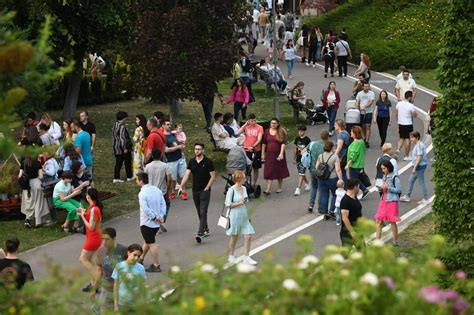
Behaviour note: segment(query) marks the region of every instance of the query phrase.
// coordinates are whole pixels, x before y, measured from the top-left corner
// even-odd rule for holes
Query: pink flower
[[[453,310],[455,314],[459,314],[463,312],[463,311],[469,307],[469,304],[465,301],[463,299],[459,299],[454,303],[453,308]]]
[[[383,276],[385,277],[381,277],[381,280],[386,284],[389,289],[394,289],[396,286],[392,278],[388,276]]]
[[[455,273],[455,277],[459,280],[465,280],[467,277],[466,273],[462,271],[459,271]]]
[[[448,291],[444,291],[442,294],[445,299],[452,300],[456,300],[459,296],[459,295],[456,291],[452,290],[446,290]]]
[[[440,291],[437,287],[432,285],[429,285],[419,290],[418,295],[426,301],[430,303],[434,303],[439,304],[441,301],[442,291]]]

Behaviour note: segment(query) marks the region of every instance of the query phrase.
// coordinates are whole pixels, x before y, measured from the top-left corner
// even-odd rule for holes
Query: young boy
[[[300,125],[298,128],[298,137],[293,141],[296,146],[294,153],[294,163],[297,167],[299,177],[298,181],[298,185],[294,193],[295,196],[299,196],[301,192],[301,187],[304,181],[305,185],[305,191],[310,191],[310,186],[305,174],[306,168],[302,165],[301,160],[302,154],[308,145],[311,141],[310,138],[305,135],[306,130],[306,126]]]
[[[120,308],[127,313],[126,309],[131,307],[131,304],[143,288],[146,277],[145,267],[137,262],[143,253],[142,247],[138,244],[132,244],[127,249],[127,259],[117,264],[116,265],[112,274],[112,278],[114,281],[114,310],[118,312]]]
[[[336,225],[340,226],[341,224],[341,217],[340,204],[342,199],[346,193],[346,191],[344,188],[344,181],[342,180],[338,180],[337,185],[336,194],[335,209],[336,221]]]

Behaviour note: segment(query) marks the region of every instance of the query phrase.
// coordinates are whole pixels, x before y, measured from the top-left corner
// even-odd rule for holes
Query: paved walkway
[[[272,251],[275,261],[285,262],[295,252],[294,237],[301,233],[312,234],[315,240],[314,251],[316,255],[322,254],[325,244],[340,244],[338,233],[339,229],[334,222],[324,221],[316,214],[307,213],[308,192],[296,197],[292,195],[296,186],[296,169],[290,162],[289,166],[291,177],[284,181],[284,191],[280,194],[274,194],[258,200],[252,199],[249,205],[256,234],[252,245],[254,258],[259,261],[266,252]],[[204,260],[208,257],[220,256],[225,257],[228,239],[224,231],[216,225],[224,198],[224,181],[219,177],[212,189],[212,195],[208,217],[212,235],[200,244],[195,243],[194,236],[198,223],[196,212],[191,199],[187,201],[177,200],[172,202],[167,226],[170,231],[157,237],[160,253],[160,262],[164,272],[160,274],[149,274],[148,281],[152,282],[166,276],[166,272],[173,264],[185,268],[198,260]],[[74,269],[78,268],[82,274],[87,275],[79,263],[78,259],[84,239],[84,235],[72,235],[25,252],[20,256],[31,264],[37,279],[47,276],[47,262],[51,261]],[[353,81],[350,77],[344,78],[323,78],[323,73],[320,67],[310,68],[299,62],[295,66],[293,79],[289,83],[290,87],[300,80],[305,82],[305,94],[317,102],[322,88],[326,88],[330,80],[334,80],[342,96],[341,109],[350,97]],[[142,243],[139,227],[139,212],[135,211],[125,216],[116,218],[105,223],[103,227],[112,226],[118,230],[118,242],[127,245],[135,242]],[[379,140],[377,126],[372,127],[372,147],[367,150],[366,171],[372,179],[375,175],[375,161],[381,153],[378,146]],[[393,93],[395,83],[393,79],[382,74],[372,72],[372,81],[374,92],[378,95],[377,86]],[[378,204],[378,194],[373,192],[363,200],[363,213],[366,218],[372,219]],[[426,111],[433,97],[430,92],[419,90],[416,104],[420,109]],[[400,203],[401,216],[417,206],[415,202],[421,198],[416,186],[411,203]],[[407,162],[400,162],[402,186],[406,189],[408,180]],[[313,139],[318,138],[319,132],[328,125],[316,125],[308,128],[308,136]],[[389,127],[388,141],[395,145],[398,137],[394,124]],[[430,166],[426,173],[428,188],[431,197],[434,192],[433,185],[431,181],[432,171]],[[422,119],[416,119],[415,130],[424,131]],[[286,151],[287,159],[291,161],[293,145],[289,144]],[[263,49],[259,47],[256,54],[263,58]],[[343,108],[338,111],[338,118],[343,118]],[[286,65],[280,64],[281,69],[286,73]],[[348,73],[353,74],[355,69],[352,65]],[[286,101],[282,101],[280,106],[289,106]],[[151,263],[148,256],[145,265]],[[264,184],[261,178],[258,183]],[[250,106],[258,106],[258,99],[256,104]]]

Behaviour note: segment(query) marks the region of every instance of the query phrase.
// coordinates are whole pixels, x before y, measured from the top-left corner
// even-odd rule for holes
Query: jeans
[[[347,60],[348,56],[338,56],[338,64],[339,76],[342,76],[342,74],[347,75]]]
[[[347,162],[347,156],[344,156],[340,158],[340,166],[342,175],[342,179],[344,182],[344,186],[347,179],[347,173],[345,169]]]
[[[238,123],[239,121],[240,120],[238,118],[240,110],[242,113],[242,119],[246,120],[246,114],[247,106],[243,105],[245,104],[241,102],[235,102],[234,105],[234,118]]]
[[[310,47],[309,48],[308,63],[311,63],[316,64],[317,61],[316,56],[317,47],[312,46]]]
[[[419,181],[419,185],[423,196],[423,199],[428,199],[428,194],[425,182],[424,174],[426,169],[427,165],[422,165],[424,166],[418,166],[416,172],[411,174],[409,178],[408,185],[408,190],[406,194],[409,198],[410,197],[414,187],[414,184],[418,177]]]
[[[367,189],[367,187],[361,182],[359,176],[360,178],[360,173],[361,173],[363,169],[361,168],[354,168],[350,167],[349,170],[349,178],[354,179],[359,179],[359,186],[360,188],[364,193]]]
[[[310,207],[314,207],[318,189],[318,179],[316,176],[316,175],[315,171],[310,171],[311,177],[311,185],[310,196],[309,205]],[[318,211],[319,211],[321,203],[320,201],[321,197],[321,194],[319,194],[318,205]]]
[[[387,134],[387,131],[389,124],[390,117],[377,117],[376,119],[379,131],[379,133],[381,140],[381,145],[383,145],[385,143]]]
[[[319,188],[321,201],[320,208],[321,208],[320,213],[328,214],[328,206],[329,208],[329,212],[334,212],[335,207],[335,203],[336,197],[335,192],[337,187],[336,186],[338,178],[334,178],[324,179],[319,179]],[[329,195],[330,191],[332,194],[332,198],[330,208],[329,205]]]
[[[341,224],[341,216],[340,207],[335,207],[335,211],[336,221],[338,224]]]
[[[208,229],[207,216],[209,203],[210,201],[210,195],[211,195],[210,191],[206,191],[202,190],[204,191],[193,191],[193,199],[197,212],[199,220],[199,226],[198,235],[203,235],[205,231],[209,230]]]
[[[319,41],[316,48],[316,60],[319,61],[321,60],[321,44]]]
[[[328,72],[328,69],[329,67],[332,75],[334,72],[334,61],[333,57],[332,57],[328,54],[326,54],[324,58],[325,62],[325,74],[329,73]]]
[[[115,179],[120,179],[120,172],[123,164],[125,163],[125,167],[126,175],[127,178],[131,178],[133,177],[132,168],[132,156],[131,152],[127,152],[129,153],[116,155],[115,156],[114,178]]]
[[[280,78],[277,83],[278,88],[281,90],[285,90],[285,89],[287,86],[287,81],[281,78]]]
[[[291,76],[292,74],[294,62],[294,60],[285,60],[287,65],[288,71],[288,76]]]
[[[326,111],[327,111],[328,116],[329,120],[329,132],[333,132],[334,130],[334,125],[336,118],[337,114],[337,110],[336,106],[329,106]]]

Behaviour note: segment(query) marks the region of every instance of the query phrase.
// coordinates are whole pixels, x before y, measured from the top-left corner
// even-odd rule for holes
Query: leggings
[[[381,145],[383,145],[385,143],[387,134],[387,131],[390,119],[389,117],[377,117],[376,120],[378,126],[380,138],[381,138]]]
[[[61,201],[61,199],[57,197],[53,199],[54,203],[54,206],[58,208],[62,208],[66,210],[67,211],[67,215],[66,220],[74,221],[75,220],[79,220],[79,217],[76,211],[77,208],[81,208],[83,207],[81,203],[73,199],[69,199],[66,201]]]

